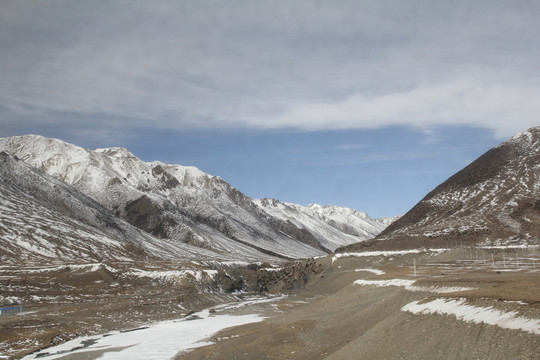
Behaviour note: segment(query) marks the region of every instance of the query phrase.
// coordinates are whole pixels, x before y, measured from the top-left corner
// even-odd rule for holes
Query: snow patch
[[[211,316],[208,309],[185,319],[160,322],[149,326],[125,331],[114,332],[104,335],[83,337],[75,339],[60,345],[43,350],[22,359],[58,359],[70,354],[78,354],[82,356],[89,351],[104,351],[107,359],[121,360],[128,359],[171,359],[179,352],[211,344],[206,339],[220,330],[249,323],[261,321],[265,318],[256,314],[240,315],[221,315]]]
[[[381,270],[377,269],[368,268],[365,268],[361,269],[355,269],[355,272],[369,272],[373,273],[377,275],[381,275],[386,273],[385,272]]]
[[[483,249],[499,249],[503,250],[510,249],[524,249],[522,250],[529,249],[534,251],[534,250],[539,248],[539,245],[525,244],[522,244],[518,245],[486,245],[478,246],[478,248]]]
[[[377,280],[364,280],[360,279],[362,280],[357,280],[353,283],[354,285],[369,286],[383,287],[390,286],[402,287],[409,291],[417,291],[439,293],[449,293],[463,291],[473,290],[473,288],[462,287],[426,286],[418,286],[414,285],[415,280],[401,279]]]
[[[466,299],[436,299],[432,301],[421,303],[417,301],[412,302],[404,306],[401,310],[417,314],[431,314],[454,315],[457,319],[468,322],[479,324],[483,323],[500,327],[506,329],[512,329],[524,331],[535,334],[540,334],[540,319],[529,319],[524,317],[516,316],[517,312],[507,312],[489,307],[480,307],[465,304]]]
[[[418,249],[414,249],[412,250],[390,251],[371,251],[351,253],[339,253],[335,254],[332,258],[332,262],[334,262],[340,258],[349,257],[363,257],[384,256],[388,256],[403,255],[415,253],[419,253],[422,251]]]
[[[179,270],[157,271],[151,271],[136,269],[126,273],[125,276],[133,276],[141,278],[149,278],[159,280],[175,280],[177,281],[182,279],[191,277],[196,279],[198,281],[202,281],[203,279],[208,277],[212,279],[217,275],[218,271],[216,270]]]
[[[386,256],[395,256],[411,254],[424,253],[432,252],[435,253],[442,253],[451,250],[446,248],[442,248],[440,249],[416,249],[406,250],[384,251],[371,251],[348,253],[336,253],[332,258],[332,262],[334,262],[340,258],[349,257],[363,257]]]

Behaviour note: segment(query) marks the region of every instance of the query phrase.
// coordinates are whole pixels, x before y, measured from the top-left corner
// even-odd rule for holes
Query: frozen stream
[[[61,359],[65,360],[90,359],[132,360],[137,359],[172,359],[178,352],[211,344],[206,339],[219,331],[223,329],[250,323],[261,321],[265,318],[256,313],[237,315],[215,313],[211,315],[209,310],[204,310],[182,319],[165,321],[129,330],[112,332],[101,335],[78,338],[57,346],[51,347],[25,357],[22,359]],[[220,312],[249,305],[279,300],[284,297],[274,297],[247,301],[215,307]]]

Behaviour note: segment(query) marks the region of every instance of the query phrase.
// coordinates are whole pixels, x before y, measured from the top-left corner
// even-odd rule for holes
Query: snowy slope
[[[357,236],[363,240],[372,238],[377,235],[393,222],[399,218],[399,216],[388,218],[371,218],[368,214],[350,208],[331,205],[322,206],[317,204],[311,204],[306,207],[295,205],[299,210],[327,223],[332,226],[346,233]]]
[[[333,251],[338,247],[354,243],[373,238],[383,230],[390,221],[386,219],[371,219],[367,214],[348,208],[339,207],[330,205],[322,206],[316,204],[312,204],[306,207],[299,205],[290,203],[286,203],[273,199],[258,199],[253,201],[264,211],[274,217],[293,224],[300,229],[304,229],[314,236],[325,248]]]
[[[209,175],[196,168],[157,162],[143,162],[124,148],[112,148],[89,150],[57,140],[34,135],[0,139],[0,149],[10,152],[25,162],[70,185],[87,195],[131,224],[155,236],[175,242],[185,243],[242,259],[260,255],[261,259],[270,257],[301,258],[322,255],[342,245],[365,239],[383,228],[372,226],[358,216],[354,215],[352,209],[348,217],[314,212],[292,204],[285,205],[295,211],[297,218],[292,219],[271,209],[262,206],[229,185],[219,177]]]
[[[94,201],[71,187],[31,167],[7,153],[0,151],[0,246],[2,250],[2,261],[7,262],[51,260],[88,261],[154,259],[199,259],[205,257],[211,259],[220,259],[220,255],[185,244],[172,244],[153,237],[123,221]]]

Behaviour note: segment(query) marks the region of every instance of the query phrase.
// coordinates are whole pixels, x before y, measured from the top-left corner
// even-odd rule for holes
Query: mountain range
[[[120,219],[88,196],[26,164],[6,152],[0,152],[0,245],[2,249],[1,257],[3,262],[18,262],[25,263],[47,259],[53,261],[91,261],[114,260],[119,261],[149,259],[198,259],[215,255],[208,251],[186,244],[173,244],[162,241]]]
[[[174,258],[237,261],[277,261],[281,259],[303,258],[327,254],[339,247],[372,238],[382,231],[394,218],[372,219],[367,214],[351,209],[334,206],[310,205],[306,207],[271,199],[252,199],[231,186],[218,176],[211,176],[194,167],[142,161],[124,148],[86,149],[58,140],[35,135],[27,135],[0,139],[2,188],[1,192],[3,208],[1,225],[3,248],[8,249],[2,256],[7,260],[49,258],[71,260],[81,256],[88,260],[147,258],[164,259]]]
[[[58,140],[35,135],[0,138],[1,224],[2,260],[17,261],[25,259],[106,260],[153,258],[158,259],[198,259],[253,262],[278,262],[283,260],[319,256],[333,252],[366,249],[393,249],[427,247],[444,247],[473,244],[493,245],[535,241],[540,233],[540,126],[514,136],[493,148],[438,186],[402,217],[374,219],[357,210],[329,205],[325,206],[314,204],[303,206],[272,199],[253,199],[234,188],[218,176],[209,175],[194,167],[142,161],[124,148],[86,149]]]

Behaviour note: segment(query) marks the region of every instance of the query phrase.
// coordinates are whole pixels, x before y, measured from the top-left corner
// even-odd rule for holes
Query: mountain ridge
[[[0,196],[1,202],[0,227],[3,261],[16,262],[28,260],[37,261],[47,259],[51,261],[74,260],[95,261],[112,260],[119,261],[149,259],[175,259],[194,260],[202,257],[218,259],[213,253],[184,244],[172,244],[161,241],[125,222],[84,194],[60,181],[26,164],[7,152],[0,151]]]
[[[51,139],[36,135],[0,138],[0,149],[11,153],[30,165],[71,186],[85,194],[127,222],[156,237],[170,241],[189,244],[218,253],[233,255],[241,259],[248,257],[252,259],[255,252],[282,259],[301,258],[323,255],[329,253],[338,247],[372,237],[373,232],[382,230],[381,226],[370,232],[362,228],[333,226],[315,213],[309,214],[299,205],[294,205],[298,215],[303,217],[304,221],[295,221],[275,214],[227,183],[220,177],[207,174],[197,168],[163,163],[159,161],[146,162],[141,160],[125,148],[117,147],[89,150],[55,139]],[[246,247],[251,248],[250,255],[246,256]],[[366,214],[358,212],[364,218],[369,218]],[[343,212],[353,213],[352,209]],[[261,256],[267,261],[268,256]]]

